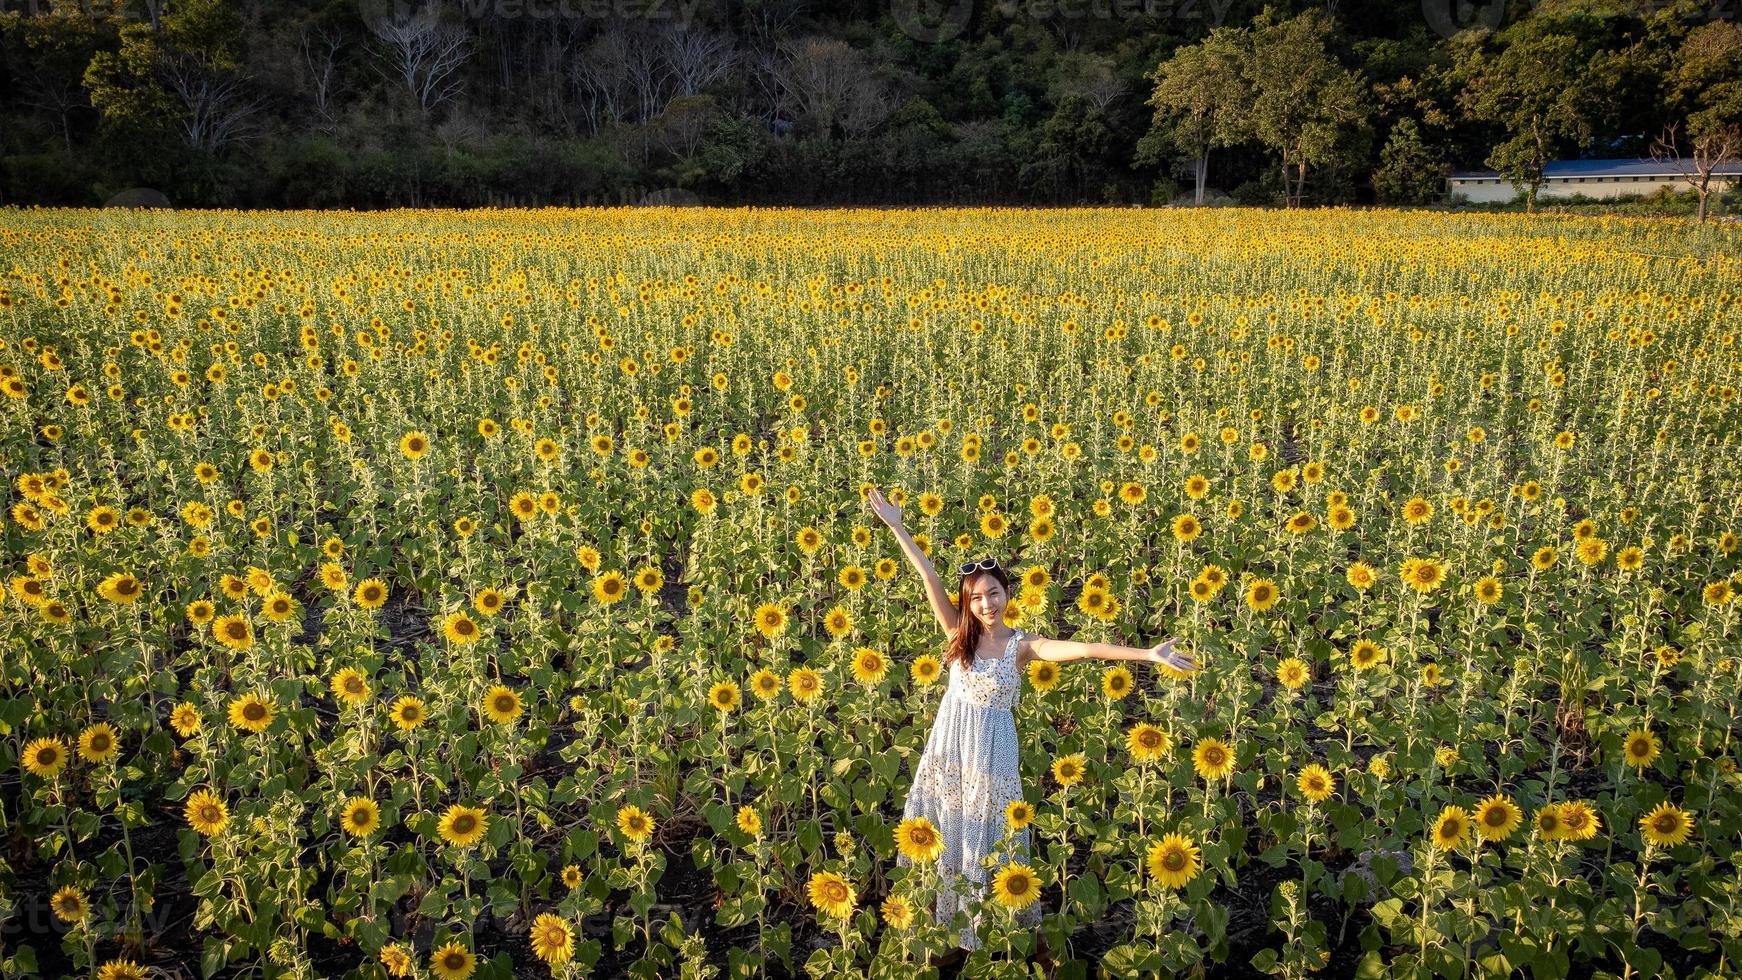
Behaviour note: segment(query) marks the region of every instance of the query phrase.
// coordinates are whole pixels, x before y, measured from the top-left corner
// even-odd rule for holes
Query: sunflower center
[[[469,815],[461,815],[454,820],[453,827],[454,831],[459,834],[464,834],[469,833],[475,828],[475,818]]]
[[[1174,872],[1182,871],[1185,867],[1187,862],[1186,854],[1176,849],[1165,853],[1162,860],[1163,867]]]
[[[248,703],[243,710],[243,715],[245,719],[252,721],[258,721],[263,719],[265,715],[265,711],[264,706],[257,703]]]
[[[36,757],[38,763],[45,766],[51,766],[57,762],[59,754],[56,749],[50,747],[39,750]]]

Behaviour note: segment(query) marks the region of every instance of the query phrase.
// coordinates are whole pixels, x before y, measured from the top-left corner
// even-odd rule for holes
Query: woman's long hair
[[[972,669],[974,662],[974,652],[978,647],[984,629],[980,620],[967,609],[968,586],[977,576],[988,575],[997,580],[1003,587],[1008,598],[1011,592],[1011,579],[1001,566],[988,570],[980,569],[961,579],[957,592],[958,627],[950,639],[943,663],[943,670],[948,671],[952,664],[960,662],[964,670]]]

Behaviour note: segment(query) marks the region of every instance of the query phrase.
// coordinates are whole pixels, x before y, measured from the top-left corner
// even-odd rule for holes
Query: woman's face
[[[979,573],[965,585],[964,601],[967,612],[979,619],[983,629],[990,630],[998,623],[1002,621],[1008,597],[1003,585],[991,574]]]

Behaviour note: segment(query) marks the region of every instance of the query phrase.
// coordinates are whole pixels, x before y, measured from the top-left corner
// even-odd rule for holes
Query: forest
[[[795,205],[1429,204],[1444,197],[1450,169],[1492,167],[1527,189],[1555,159],[1666,156],[1692,162],[1734,159],[1742,147],[1742,29],[1734,2],[1583,0],[1331,0],[1321,3],[1227,0],[912,0],[831,3],[781,0],[0,0],[0,204],[100,205],[144,188],[180,207],[520,206],[648,202]]]

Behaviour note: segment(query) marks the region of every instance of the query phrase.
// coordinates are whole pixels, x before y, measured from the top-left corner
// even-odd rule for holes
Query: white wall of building
[[[1648,196],[1664,186],[1679,192],[1694,191],[1693,185],[1683,178],[1644,176],[1610,176],[1606,177],[1564,177],[1547,179],[1539,190],[1538,201],[1577,195],[1600,199],[1612,199],[1627,196]],[[1454,197],[1461,195],[1470,203],[1508,203],[1518,194],[1505,178],[1451,178],[1450,191]],[[1711,183],[1712,193],[1722,193],[1735,183],[1737,179],[1714,176]]]

